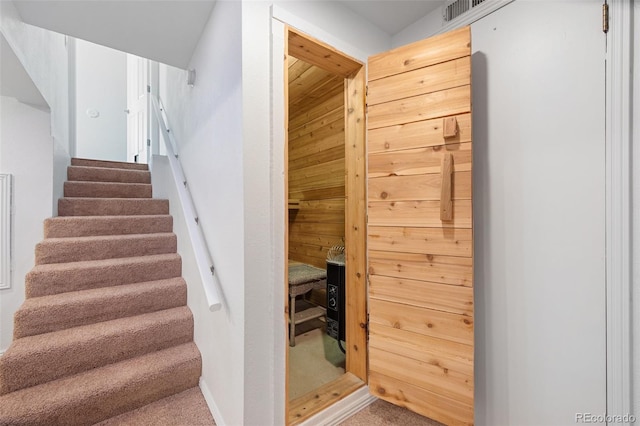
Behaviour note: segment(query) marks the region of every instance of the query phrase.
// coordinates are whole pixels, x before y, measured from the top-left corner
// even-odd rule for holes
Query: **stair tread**
[[[82,186],[118,186],[122,187],[131,186],[150,187],[153,185],[149,183],[123,182],[98,181],[71,181],[67,180],[65,183]]]
[[[143,291],[148,287],[150,289],[161,285],[176,283],[184,283],[184,279],[180,277],[129,284],[107,288],[100,288],[74,291],[61,294],[57,294],[30,298],[25,300],[19,309],[20,311],[27,310],[38,310],[45,307],[62,306],[77,303],[81,303],[96,299],[98,300],[111,297],[116,297],[116,295],[127,295]]]
[[[196,426],[215,426],[215,422],[209,410],[201,391],[198,387],[194,387],[178,394],[170,396],[137,409],[109,419],[95,425],[96,426],[155,426],[159,425],[168,426],[183,426],[187,425]]]
[[[136,234],[72,237],[68,238],[47,238],[38,243],[35,248],[36,264],[65,263],[112,258],[124,258],[138,255],[142,256],[165,253],[174,253],[177,249],[177,236],[171,232],[166,233]]]
[[[108,201],[131,202],[164,202],[169,201],[165,199],[153,198],[138,198],[116,197],[63,197],[59,200],[84,201]],[[151,214],[146,216],[159,215],[164,215],[162,214]],[[103,215],[106,216],[117,216],[115,215]]]
[[[14,353],[27,351],[34,352],[48,352],[48,348],[72,345],[80,341],[91,340],[112,334],[116,335],[118,331],[129,331],[149,326],[157,322],[167,321],[173,318],[185,316],[191,317],[190,309],[186,306],[181,306],[143,314],[64,329],[35,336],[28,336],[15,340],[8,350],[4,354],[1,363],[12,357]]]
[[[197,385],[201,364],[200,354],[194,342],[188,343],[115,363],[0,396],[0,424],[46,425],[57,424],[92,424],[143,406],[151,402],[185,390]]]
[[[167,199],[147,198],[90,197],[64,197],[59,199],[58,204],[59,216],[108,216],[131,215],[167,215],[169,212],[169,203]]]
[[[149,183],[134,183],[112,182],[76,181],[66,181],[64,184],[64,196],[68,198],[82,197],[107,198],[119,197],[122,198],[152,198],[152,185]]]
[[[4,394],[105,365],[191,341],[193,337],[193,319],[190,309],[186,306],[174,308],[60,330],[35,336],[29,336],[15,340],[0,360],[0,393]]]
[[[58,243],[69,244],[73,244],[77,242],[87,242],[110,241],[118,241],[141,240],[152,238],[174,237],[175,233],[171,232],[155,232],[157,233],[137,234],[122,234],[104,235],[90,236],[68,237],[52,237],[43,239],[39,244],[54,244]]]
[[[58,271],[62,271],[72,269],[82,269],[97,266],[118,266],[133,263],[141,263],[139,262],[150,263],[165,260],[172,260],[180,257],[180,255],[176,253],[170,253],[166,254],[161,254],[142,256],[137,256],[120,258],[104,259],[52,264],[43,264],[34,266],[30,272],[30,273]]]
[[[148,170],[148,164],[126,162],[103,160],[80,158],[75,157],[71,159],[71,165],[76,166],[89,165],[94,167],[111,168],[120,168],[129,169],[144,170]]]
[[[114,215],[92,216],[89,215],[85,216],[60,216],[52,217],[45,220],[48,221],[58,222],[71,221],[80,221],[84,220],[97,221],[106,221],[110,220],[125,221],[129,219],[148,219],[161,218],[172,217],[168,214],[151,214],[149,215]],[[99,198],[100,200],[104,200],[104,198]]]
[[[143,282],[110,287],[74,291],[58,294],[30,298],[26,299],[15,315],[14,338],[36,335],[57,330],[64,328],[131,316],[163,309],[168,309],[186,304],[186,283],[182,277]],[[160,293],[164,298],[159,300],[155,296]]]
[[[107,287],[133,283],[171,278],[180,276],[182,261],[180,255],[175,253],[167,254],[154,254],[142,256],[116,258],[36,265],[25,277],[27,298],[43,296],[93,288]]]
[[[86,236],[143,234],[152,233],[173,232],[173,219],[171,215],[164,214],[162,215],[128,215],[88,216],[60,216],[53,218],[46,219],[44,226],[44,234],[45,238],[66,238]]]
[[[140,183],[151,184],[151,173],[147,170],[141,170],[121,168],[112,168],[88,166],[72,166],[67,167],[67,181],[78,182],[111,182],[134,183]]]

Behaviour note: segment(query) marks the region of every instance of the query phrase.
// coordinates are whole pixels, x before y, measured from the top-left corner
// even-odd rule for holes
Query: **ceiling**
[[[181,68],[186,69],[194,50],[205,27],[216,0],[12,0],[24,22],[40,27],[148,58]],[[446,0],[340,0],[339,3],[374,24],[391,36],[444,4]],[[294,0],[299,1],[315,1],[311,0]]]
[[[15,5],[24,22],[33,25],[141,56],[181,68],[186,69],[216,0],[113,0],[89,1],[67,0],[14,0]]]
[[[21,102],[45,109],[49,108],[46,102],[10,47],[4,36],[0,33],[0,95],[15,98]]]
[[[394,35],[409,25],[435,10],[440,8],[445,4],[446,0],[413,0],[408,1],[400,0],[396,1],[390,0],[343,0],[338,2],[340,3],[371,22],[383,30],[390,35]]]

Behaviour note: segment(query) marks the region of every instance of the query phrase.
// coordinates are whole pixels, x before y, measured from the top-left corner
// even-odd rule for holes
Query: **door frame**
[[[280,388],[284,397],[285,420],[289,413],[288,388],[288,340],[287,333],[288,307],[287,275],[288,233],[287,219],[288,177],[288,137],[286,126],[288,119],[287,103],[288,95],[287,53],[317,66],[320,59],[301,46],[288,46],[289,35],[301,36],[315,49],[337,56],[351,64],[353,69],[344,73],[339,66],[330,71],[345,76],[345,161],[347,165],[345,215],[346,280],[348,287],[346,319],[348,336],[346,371],[342,378],[335,381],[336,385],[345,390],[336,396],[327,391],[319,404],[317,400],[300,407],[305,416],[296,419],[295,423],[308,418],[342,399],[365,385],[367,378],[367,358],[366,257],[366,126],[365,115],[366,67],[364,63],[312,36],[306,34],[278,20],[273,18],[272,32],[273,112],[272,183],[277,193],[273,196],[274,205],[279,207],[275,217],[281,222],[274,225],[274,250],[282,254],[281,261],[276,261],[276,268],[283,272],[274,274],[275,283],[282,282],[282,287],[274,289],[275,312],[282,312],[284,316],[275,315],[275,328],[283,330],[276,339],[276,358],[281,349],[285,360],[283,382],[276,381],[276,389]],[[332,67],[324,64],[323,68]]]
[[[139,61],[143,64],[144,70],[145,85],[144,92],[145,94],[141,109],[144,114],[143,127],[144,131],[143,152],[143,158],[138,158],[136,162],[147,164],[149,163],[151,147],[149,145],[151,128],[150,124],[151,120],[150,107],[150,96],[149,98],[151,84],[150,75],[151,61],[148,59],[127,53],[126,58],[126,100],[125,111],[127,115],[127,161],[134,162],[139,154],[135,154],[137,147],[133,150],[131,136],[131,110],[131,90],[129,82],[131,78],[130,73],[130,62],[134,61]]]
[[[632,379],[633,373],[631,359],[632,351],[631,332],[632,323],[631,286],[631,195],[632,121],[630,113],[633,100],[631,67],[633,39],[633,4],[625,0],[609,0],[609,27],[606,58],[606,116],[605,120],[606,178],[606,263],[606,299],[607,385],[607,414],[614,415],[632,413]]]
[[[366,241],[366,120],[365,115],[366,69],[365,64],[288,25],[284,28],[285,52],[283,66],[283,79],[285,99],[283,126],[288,129],[288,57],[292,56],[344,78],[345,172],[345,249],[346,259],[345,276],[346,294],[345,327],[347,337],[345,374],[314,392],[313,399],[307,394],[289,404],[288,387],[285,383],[288,424],[296,424],[340,400],[367,383],[367,366]],[[285,131],[283,152],[285,197],[288,197],[288,130]],[[289,227],[285,225],[284,239],[285,257],[288,257]],[[288,268],[285,263],[284,293],[288,292]],[[285,301],[283,326],[287,329],[288,307]],[[286,375],[288,384],[288,349]],[[286,221],[289,216],[286,212],[282,218]],[[292,38],[297,41],[289,43]]]

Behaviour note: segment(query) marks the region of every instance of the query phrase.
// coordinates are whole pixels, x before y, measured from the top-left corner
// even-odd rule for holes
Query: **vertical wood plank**
[[[363,66],[355,75],[346,80],[345,102],[346,106],[346,159],[347,165],[346,192],[347,196],[346,207],[346,237],[345,246],[347,259],[346,266],[347,297],[346,318],[347,352],[346,370],[366,382],[367,378],[366,305],[366,241],[367,237],[366,222],[366,163],[365,78],[365,70]]]

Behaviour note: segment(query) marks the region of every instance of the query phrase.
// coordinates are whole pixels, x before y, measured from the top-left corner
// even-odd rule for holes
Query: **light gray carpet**
[[[318,319],[306,322],[296,327],[296,347],[289,347],[289,401],[294,399],[318,388],[324,384],[336,379],[345,373],[345,356],[338,347],[336,340],[326,335],[324,322]],[[296,305],[303,309],[302,305]]]

